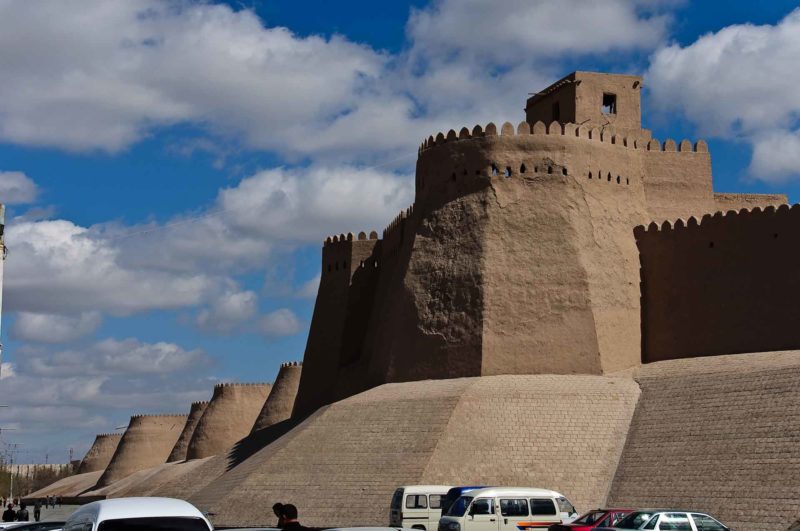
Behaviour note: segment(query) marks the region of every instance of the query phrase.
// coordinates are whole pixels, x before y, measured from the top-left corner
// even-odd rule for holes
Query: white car
[[[613,530],[643,530],[662,531],[666,530],[673,531],[731,531],[728,527],[707,514],[701,513],[676,510],[638,510],[631,513],[620,521],[612,528],[596,528],[596,531]]]
[[[197,508],[185,501],[176,499],[153,497],[133,497],[97,501],[85,505],[76,510],[67,520],[64,525],[63,531],[139,531],[143,529],[150,531],[213,531],[213,526]]]

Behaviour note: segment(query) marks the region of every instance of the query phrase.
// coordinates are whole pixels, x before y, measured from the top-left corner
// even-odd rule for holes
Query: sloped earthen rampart
[[[640,390],[631,379],[590,376],[500,376],[490,377],[387,384],[323,408],[287,434],[273,442],[189,499],[202,510],[214,513],[214,525],[233,526],[265,525],[271,523],[271,514],[263,509],[280,500],[295,500],[305,524],[315,526],[386,525],[392,492],[400,485],[422,483],[545,485],[565,493],[583,510],[603,504]]]
[[[248,435],[266,400],[271,388],[270,384],[255,383],[251,384],[237,383],[227,383],[215,385],[212,398],[196,426],[187,450],[187,459],[198,459],[223,453],[239,440]]]
[[[196,427],[199,422],[209,403],[208,401],[200,401],[192,403],[188,417],[179,437],[167,460],[168,463],[186,460],[188,448]]]
[[[283,363],[260,413],[251,431],[257,431],[288,419],[291,417],[302,371],[302,363],[294,362],[292,363]]]
[[[608,501],[611,506],[649,506],[682,507],[712,514],[737,531],[784,531],[800,514],[800,368],[800,351],[787,352],[757,353],[665,361],[642,366],[638,378],[642,392]]]
[[[187,419],[187,414],[172,414],[170,415],[136,415],[131,417],[129,424],[121,439],[112,459],[97,483],[98,488],[107,486],[135,472],[149,468],[165,462],[177,440]]]
[[[77,471],[80,474],[104,470],[110,462],[122,437],[122,434],[107,433],[97,435],[92,445],[82,460]]]
[[[699,220],[692,218],[637,228],[635,232],[641,261],[642,323],[642,362],[649,362],[675,358],[792,349],[800,348],[800,336],[797,332],[797,324],[800,320],[800,306],[793,303],[800,295],[800,205],[779,206],[707,215]]]

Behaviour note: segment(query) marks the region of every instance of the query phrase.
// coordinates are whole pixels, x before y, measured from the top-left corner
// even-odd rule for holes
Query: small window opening
[[[456,175],[454,172],[451,176],[451,180],[454,181],[456,181]]]
[[[475,173],[475,175],[480,175],[481,173],[481,171],[480,170],[476,170]]]
[[[552,120],[560,122],[560,106],[559,102],[556,102],[552,104]]]
[[[565,177],[568,173],[566,168],[562,168],[562,173]]]
[[[468,173],[466,169],[464,169],[462,174],[466,176],[467,174]]]
[[[497,176],[498,174],[498,169],[495,164],[492,164],[491,169],[491,175],[493,176]]]
[[[610,173],[608,173],[607,176],[607,181],[610,182],[611,182],[612,177]]]
[[[539,171],[539,170],[538,166],[535,166],[534,169],[534,173],[538,173]]]
[[[365,262],[362,260],[361,259],[359,267],[363,269],[364,267],[365,269]]]
[[[526,167],[524,163],[520,165],[520,173],[525,173],[526,171]]]
[[[593,172],[589,172],[588,177],[590,179],[592,179],[593,178],[592,173]]]
[[[616,94],[604,93],[602,101],[602,114],[617,114],[617,103]]]
[[[553,173],[553,169],[552,166],[548,166],[547,172],[548,174],[552,174]]]
[[[505,177],[510,177],[511,175],[511,169],[510,167],[506,167],[505,172]]]
[[[630,183],[629,178],[626,178],[626,185],[629,185]]]
[[[378,268],[378,261],[376,260],[374,260],[373,263],[374,268]]]
[[[331,272],[332,271],[332,267],[330,263],[329,263],[327,268],[328,272]]]
[[[616,178],[616,183],[619,184],[621,183],[621,178],[622,177],[618,176]]]

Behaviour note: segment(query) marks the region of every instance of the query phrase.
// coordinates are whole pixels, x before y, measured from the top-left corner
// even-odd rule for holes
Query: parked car
[[[389,525],[393,527],[408,528],[425,531],[432,531],[437,529],[442,512],[441,508],[443,498],[452,487],[439,485],[414,485],[400,487],[395,492],[392,499],[390,511]]]
[[[442,502],[442,514],[446,514],[452,504],[460,497],[468,492],[489,487],[490,486],[460,486],[458,487],[454,487],[448,490]]]
[[[666,530],[673,531],[732,531],[726,526],[707,514],[695,512],[676,510],[661,510],[648,510],[634,511],[620,521],[615,526],[607,528],[595,528],[594,531],[613,530],[643,530],[662,531]]]
[[[213,526],[200,511],[186,501],[168,498],[150,497],[131,497],[96,501],[82,506],[73,513],[64,524],[64,531],[140,531],[144,529],[151,531],[213,531]]]
[[[439,531],[523,531],[536,529],[545,530],[554,523],[568,523],[579,516],[570,501],[560,493],[548,489],[526,488],[487,488],[469,492],[456,500],[439,522]]]
[[[596,509],[586,513],[570,523],[554,524],[550,526],[549,531],[585,531],[594,530],[595,528],[612,527],[623,518],[633,511],[630,509]]]

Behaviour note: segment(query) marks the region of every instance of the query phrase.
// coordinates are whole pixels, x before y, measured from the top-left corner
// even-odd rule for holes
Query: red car
[[[549,531],[589,531],[597,527],[612,527],[626,515],[632,511],[632,509],[597,509],[588,512],[578,518],[572,522],[567,524],[555,524],[548,527]]]

